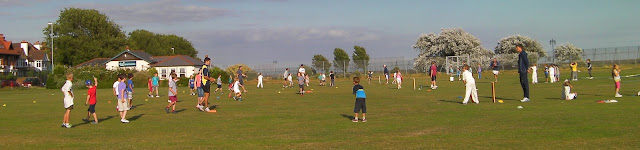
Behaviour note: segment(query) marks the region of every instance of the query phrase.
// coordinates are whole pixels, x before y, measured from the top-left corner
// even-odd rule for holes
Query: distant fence
[[[415,60],[403,57],[386,57],[382,58],[371,58],[365,69],[357,67],[356,63],[352,60],[348,62],[338,62],[336,65],[332,60],[328,61],[332,64],[324,64],[319,67],[313,67],[311,62],[301,63],[307,66],[307,72],[324,73],[328,74],[330,70],[340,77],[349,77],[358,74],[361,76],[365,76],[367,71],[372,71],[377,74],[382,73],[384,68],[383,65],[387,65],[388,70],[391,72],[396,68],[404,74],[426,73],[414,69],[414,61]],[[610,66],[614,63],[621,64],[640,64],[640,46],[627,46],[625,47],[597,48],[583,49],[582,59],[578,62],[582,64],[588,59],[591,59],[592,65],[596,67]],[[286,68],[290,68],[290,72],[295,76],[300,64],[282,64],[274,63],[272,64],[263,64],[249,65],[253,70],[266,76],[277,77],[282,77]],[[553,63],[552,54],[548,54],[551,56],[538,58],[538,64],[546,64]],[[515,69],[515,64],[505,64],[502,69]],[[556,59],[556,64],[564,65],[569,64],[569,61],[560,61]],[[439,70],[444,73],[447,70],[442,70],[445,64],[438,64]],[[487,66],[483,66],[483,70],[488,70]],[[481,63],[488,63],[489,59],[486,61]],[[222,66],[226,68],[228,66]]]

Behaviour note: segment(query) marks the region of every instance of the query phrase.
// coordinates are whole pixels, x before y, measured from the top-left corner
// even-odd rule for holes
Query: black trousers
[[[520,83],[523,90],[524,96],[524,98],[529,98],[529,87],[527,74],[526,72],[524,73],[519,73],[520,79]]]

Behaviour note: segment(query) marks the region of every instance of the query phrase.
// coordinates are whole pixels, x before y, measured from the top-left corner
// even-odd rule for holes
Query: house
[[[27,72],[32,71],[39,72],[48,70],[50,67],[50,62],[47,53],[43,50],[41,50],[42,46],[39,41],[34,44],[24,41],[17,43],[13,43],[10,41],[6,41],[6,40],[3,34],[0,34],[0,73],[4,74],[11,73],[17,76],[24,76]]]
[[[184,77],[189,78],[199,70],[204,64],[201,60],[188,56],[184,55],[162,56],[152,56],[144,51],[136,50],[131,50],[127,49],[111,58],[96,58],[80,64],[74,67],[93,66],[97,66],[104,67],[109,70],[128,69],[141,71],[152,68],[157,69],[160,79],[166,79],[171,71],[175,71],[178,77]]]

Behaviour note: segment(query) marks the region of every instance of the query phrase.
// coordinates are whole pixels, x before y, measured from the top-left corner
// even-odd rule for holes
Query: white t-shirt
[[[119,90],[118,92],[117,88],[120,82],[119,81],[115,81],[113,85],[113,89],[115,89],[116,93],[116,95],[119,95]]]
[[[322,76],[322,80],[326,80],[326,77],[323,73]]]
[[[298,72],[305,74],[306,74],[305,69],[306,68],[299,68]]]
[[[68,80],[67,79],[61,90],[64,94],[64,100],[63,98],[64,103],[64,107],[67,108],[72,105],[74,104],[72,94],[74,95],[73,92],[72,86],[72,82]],[[71,91],[71,94],[69,94],[69,91]]]
[[[234,84],[233,89],[235,93],[240,93],[240,85],[239,81],[235,81]]]
[[[258,76],[258,81],[260,81],[261,82],[263,78],[263,76],[261,75]]]
[[[475,80],[472,74],[469,70],[467,70],[462,73],[463,79],[466,83],[466,85],[468,85],[475,84]]]
[[[292,76],[290,75],[287,77],[288,81],[292,81]]]

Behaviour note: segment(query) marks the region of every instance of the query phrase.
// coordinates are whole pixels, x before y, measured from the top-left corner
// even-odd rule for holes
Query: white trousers
[[[533,74],[532,72],[532,83],[538,83],[537,75],[538,74],[534,72]]]
[[[262,88],[263,88],[263,84],[262,80],[259,80],[258,83],[257,87]]]
[[[475,83],[469,83],[471,84],[466,84],[465,96],[463,102],[464,103],[466,104],[471,96],[472,99],[472,102],[479,103],[478,98],[476,87]]]

